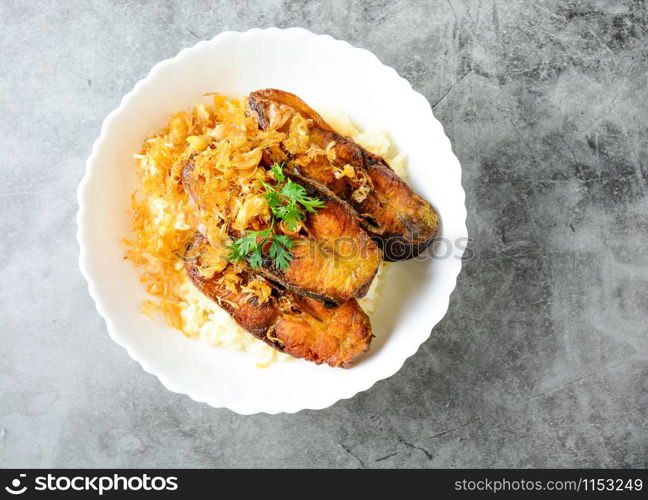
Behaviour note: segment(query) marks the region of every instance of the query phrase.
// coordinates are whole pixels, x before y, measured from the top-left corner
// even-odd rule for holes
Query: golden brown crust
[[[383,250],[386,260],[403,260],[416,256],[427,248],[437,233],[439,224],[438,215],[432,206],[415,192],[392,170],[384,159],[367,151],[350,139],[339,134],[328,125],[320,115],[294,94],[275,89],[264,89],[250,93],[248,100],[248,113],[255,116],[261,128],[276,126],[280,129],[288,127],[290,114],[297,113],[313,121],[308,131],[310,143],[323,150],[332,144],[335,158],[331,163],[325,155],[312,158],[290,154],[280,148],[275,148],[267,152],[265,156],[268,161],[287,161],[298,173],[315,180],[328,188],[342,199],[348,202],[365,221],[364,227],[371,232]],[[349,164],[356,171],[353,177],[335,175],[339,168]]]
[[[185,269],[192,283],[205,295],[213,300],[222,308],[230,314],[236,322],[258,338],[265,340],[265,335],[270,325],[276,324],[277,316],[277,309],[270,301],[260,304],[256,297],[233,290],[219,279],[224,275],[224,271],[216,274],[209,278],[204,277],[201,273],[200,266],[201,262],[200,258],[206,251],[209,244],[203,234],[197,233],[190,245],[185,256]],[[244,272],[238,274],[242,281],[237,285],[237,289],[248,285],[256,277],[248,273]]]
[[[272,286],[272,294],[266,302],[262,303],[255,297],[245,293],[241,289],[256,279],[263,279],[248,270],[238,272],[241,282],[235,287],[227,287],[221,278],[226,270],[207,279],[200,273],[200,256],[209,244],[204,236],[198,233],[188,249],[184,266],[191,281],[200,291],[227,311],[240,326],[279,351],[320,364],[325,363],[333,367],[348,367],[363,353],[368,350],[372,337],[370,321],[354,298],[338,306],[328,307],[318,300],[296,294],[279,286]]]
[[[312,298],[291,294],[295,310],[302,311],[296,314],[281,314],[275,328],[274,335],[282,341],[284,350],[295,357],[307,359],[318,364],[326,363],[334,367],[349,367],[362,354],[368,351],[372,336],[369,318],[362,310],[354,298],[340,305],[331,308]]]

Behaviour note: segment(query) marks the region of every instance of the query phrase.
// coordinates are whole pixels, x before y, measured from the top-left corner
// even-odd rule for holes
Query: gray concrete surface
[[[0,221],[2,229],[0,271],[0,466],[169,467],[591,467],[648,466],[648,259],[647,248],[648,114],[648,4],[644,1],[555,0],[540,2],[489,0],[335,2],[271,1],[264,2],[26,1],[0,1],[0,138]],[[103,118],[154,63],[222,30],[272,26],[304,26],[369,49],[411,81],[432,103],[463,166],[474,258],[466,263],[446,318],[397,375],[325,411],[307,411],[294,415],[241,417],[227,410],[215,410],[165,390],[109,339],[78,271],[75,235],[75,189]]]

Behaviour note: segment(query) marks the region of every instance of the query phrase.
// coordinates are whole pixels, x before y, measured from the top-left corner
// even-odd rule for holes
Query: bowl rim
[[[159,61],[121,99],[117,107],[110,112],[102,122],[99,135],[92,145],[91,151],[86,161],[82,178],[76,191],[78,207],[75,219],[77,225],[76,240],[80,250],[79,257],[79,267],[97,311],[104,321],[110,338],[118,345],[124,348],[131,359],[138,363],[145,372],[156,377],[166,389],[174,393],[186,395],[198,403],[205,403],[214,408],[227,408],[239,414],[250,415],[260,413],[272,414],[289,413],[296,413],[302,410],[319,410],[327,408],[342,400],[352,398],[357,394],[368,390],[379,381],[389,378],[399,371],[407,360],[417,352],[425,341],[431,337],[433,328],[447,315],[450,299],[456,287],[457,280],[462,268],[464,249],[460,248],[457,255],[458,265],[452,279],[447,279],[449,292],[440,309],[442,313],[427,335],[421,337],[420,342],[413,342],[410,349],[405,351],[401,362],[394,363],[377,377],[367,379],[364,384],[353,386],[351,391],[343,391],[333,399],[323,401],[319,404],[296,405],[275,410],[257,409],[254,405],[242,406],[231,405],[227,403],[210,401],[185,387],[179,387],[163,373],[155,369],[144,356],[139,356],[124,338],[117,334],[117,329],[104,304],[104,299],[98,291],[90,269],[88,248],[84,223],[86,212],[86,193],[92,177],[92,169],[113,122],[116,118],[145,85],[163,68],[206,45],[216,43],[220,40],[228,37],[249,36],[262,32],[291,34],[314,37],[358,53],[389,72],[428,110],[432,120],[441,129],[440,139],[447,141],[449,152],[455,160],[459,171],[458,204],[462,207],[458,219],[461,223],[454,228],[458,237],[468,238],[466,223],[467,213],[465,202],[465,191],[461,182],[462,172],[460,163],[453,151],[451,143],[442,125],[434,115],[430,102],[420,93],[413,89],[412,85],[393,68],[385,64],[372,52],[367,49],[353,46],[349,42],[337,39],[327,34],[318,34],[301,27],[280,28],[276,27],[254,28],[244,31],[225,31],[208,40],[202,40],[191,46],[182,49],[175,56]]]

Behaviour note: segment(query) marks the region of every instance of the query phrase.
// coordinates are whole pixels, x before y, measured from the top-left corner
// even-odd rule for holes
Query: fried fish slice
[[[235,281],[223,279],[228,272],[228,268],[207,278],[201,274],[201,256],[208,250],[209,244],[204,236],[198,233],[189,247],[185,259],[185,269],[192,283],[205,295],[229,313],[239,325],[277,350],[318,364],[325,363],[333,367],[349,367],[360,355],[368,350],[372,339],[370,320],[354,298],[338,306],[327,307],[320,301],[296,294],[279,286],[275,286],[248,270],[240,270]],[[262,300],[246,291],[250,284],[259,279],[273,290],[266,300]]]
[[[293,259],[286,271],[274,268],[272,259],[266,256],[259,272],[268,278],[295,292],[333,304],[341,304],[354,297],[364,297],[380,265],[382,258],[382,252],[362,226],[361,222],[351,207],[322,186],[316,186],[314,182],[296,174],[291,174],[292,180],[302,185],[309,194],[323,200],[327,204],[315,213],[308,213],[304,220],[302,231],[292,237],[294,245],[292,251]],[[185,189],[200,208],[205,208],[202,179],[193,175],[193,162],[189,159],[182,170],[182,182]],[[230,228],[230,232],[235,239],[242,234]]]
[[[429,203],[416,193],[395,173],[384,159],[367,151],[350,139],[339,134],[323,120],[321,116],[294,94],[274,89],[266,89],[253,92],[248,97],[248,113],[256,118],[260,128],[278,130],[287,132],[301,124],[294,122],[296,114],[310,121],[300,121],[306,137],[296,142],[289,133],[281,145],[266,151],[266,158],[270,161],[284,161],[297,172],[322,184],[351,205],[364,220],[365,226],[382,248],[386,260],[404,260],[414,257],[424,251],[431,243],[438,230],[439,221],[437,213]],[[324,154],[313,154],[313,147],[322,152]]]

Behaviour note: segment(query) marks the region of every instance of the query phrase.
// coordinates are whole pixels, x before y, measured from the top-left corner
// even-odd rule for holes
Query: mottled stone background
[[[0,465],[19,467],[83,466],[284,467],[442,467],[648,466],[648,256],[646,252],[648,155],[648,3],[644,1],[462,1],[286,2],[2,1],[0,5],[0,138],[1,257],[0,264]],[[221,31],[271,26],[303,26],[368,48],[410,80],[431,102],[463,166],[474,258],[465,264],[448,313],[416,355],[395,376],[325,411],[305,411],[295,415],[241,417],[166,391],[110,340],[78,270],[75,237],[75,190],[103,118],[155,63]]]

